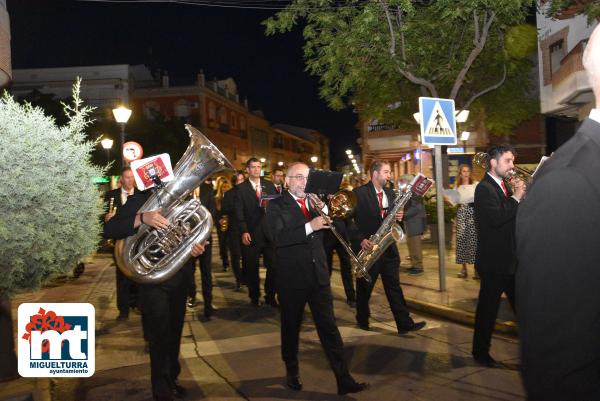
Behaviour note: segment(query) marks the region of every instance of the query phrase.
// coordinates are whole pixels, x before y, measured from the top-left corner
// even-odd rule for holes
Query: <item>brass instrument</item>
[[[225,192],[226,192],[232,189],[232,185],[227,177],[222,176],[217,178],[216,183],[216,188],[215,201],[217,210],[220,212],[222,208],[222,202]],[[219,232],[226,232],[229,227],[229,215],[223,215],[219,222]]]
[[[405,187],[404,191],[399,191],[393,202],[393,206],[390,207],[387,214],[378,230],[367,239],[374,245],[371,250],[361,249],[358,254],[356,260],[351,260],[354,272],[357,277],[361,277],[370,282],[370,276],[368,272],[376,261],[380,258],[387,248],[395,242],[403,237],[403,231],[397,223],[395,216],[399,210],[403,208],[413,195],[423,196],[432,184],[432,181],[420,173]]]
[[[109,214],[113,214],[115,212],[114,207],[114,197],[111,197],[109,202],[108,211]]]
[[[141,225],[136,234],[117,242],[115,249],[115,256],[118,266],[127,277],[139,283],[160,283],[172,277],[189,259],[193,245],[204,241],[210,234],[213,223],[210,212],[196,199],[188,199],[192,191],[196,188],[209,176],[225,169],[233,169],[225,156],[199,131],[187,123],[185,127],[189,134],[191,142],[184,154],[174,168],[174,179],[155,191],[137,213],[141,213],[158,210],[170,222],[167,229],[154,229],[147,225]]]
[[[513,169],[509,172],[510,178],[509,176],[508,180],[518,179],[528,184],[533,179],[534,173],[525,169],[515,165]],[[485,152],[477,152],[473,157],[473,163],[482,168],[488,171],[490,167],[489,162],[489,155]]]
[[[360,266],[361,264],[356,255],[347,242],[337,230],[333,224],[333,219],[336,218],[344,219],[350,216],[355,210],[357,203],[356,195],[352,191],[346,190],[341,190],[337,192],[329,199],[328,204],[329,214],[327,214],[321,209],[317,205],[320,201],[317,195],[312,193],[308,193],[307,196],[311,202],[311,204],[319,214],[322,218],[323,217],[329,226],[330,230],[342,245],[350,257],[353,266]],[[359,276],[370,282],[370,276]],[[361,269],[354,270],[358,276],[363,270]]]

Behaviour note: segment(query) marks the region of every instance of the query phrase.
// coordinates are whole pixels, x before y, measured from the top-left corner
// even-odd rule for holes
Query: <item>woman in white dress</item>
[[[460,206],[457,212],[456,221],[456,264],[462,264],[462,269],[458,276],[460,278],[468,278],[467,264],[474,264],[477,245],[476,229],[474,219],[474,198],[475,188],[478,182],[474,181],[471,176],[472,171],[469,165],[464,164],[459,166],[458,173],[455,183],[455,189],[460,193]],[[476,271],[474,271],[473,279],[479,279]]]

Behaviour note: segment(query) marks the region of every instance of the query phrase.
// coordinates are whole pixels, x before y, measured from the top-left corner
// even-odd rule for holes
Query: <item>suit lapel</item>
[[[502,200],[507,199],[502,189],[490,175],[486,172],[485,177],[485,178],[495,189],[497,194],[501,201]],[[508,193],[508,188],[507,191]]]
[[[295,215],[294,218],[305,220],[305,217],[303,213],[300,208],[300,206],[296,200],[294,198],[288,191],[284,191],[282,196],[284,197],[284,201],[286,205],[286,206],[291,212],[291,213]]]
[[[378,198],[373,184],[372,182],[369,182],[366,186],[367,191],[367,195],[369,206],[371,210],[371,214],[381,219],[381,217]]]

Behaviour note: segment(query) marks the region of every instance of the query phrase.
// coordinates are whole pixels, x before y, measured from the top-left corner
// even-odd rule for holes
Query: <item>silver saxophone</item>
[[[172,277],[190,258],[193,245],[207,239],[210,235],[213,223],[210,212],[196,199],[188,199],[193,190],[210,176],[220,171],[233,168],[225,156],[196,128],[186,124],[185,127],[190,137],[190,144],[176,165],[173,172],[174,178],[152,194],[137,213],[159,211],[170,222],[167,229],[155,229],[147,225],[141,225],[137,233],[117,242],[115,246],[115,256],[119,269],[129,278],[139,283],[160,283]]]
[[[356,277],[362,278],[369,282],[371,281],[369,271],[373,265],[382,255],[388,247],[397,241],[401,240],[404,236],[404,232],[397,222],[395,216],[399,210],[403,208],[411,198],[414,193],[422,197],[432,184],[432,181],[422,174],[418,174],[402,191],[398,191],[397,195],[394,200],[392,207],[388,209],[388,213],[378,230],[367,239],[374,245],[371,250],[361,249],[357,256],[358,261],[351,260],[353,271]]]

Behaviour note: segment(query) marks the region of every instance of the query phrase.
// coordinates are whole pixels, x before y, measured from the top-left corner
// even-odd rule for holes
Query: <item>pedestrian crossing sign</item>
[[[457,142],[457,134],[455,114],[455,107],[454,100],[438,98],[420,97],[419,103],[421,134],[421,142],[426,145],[455,145]]]

